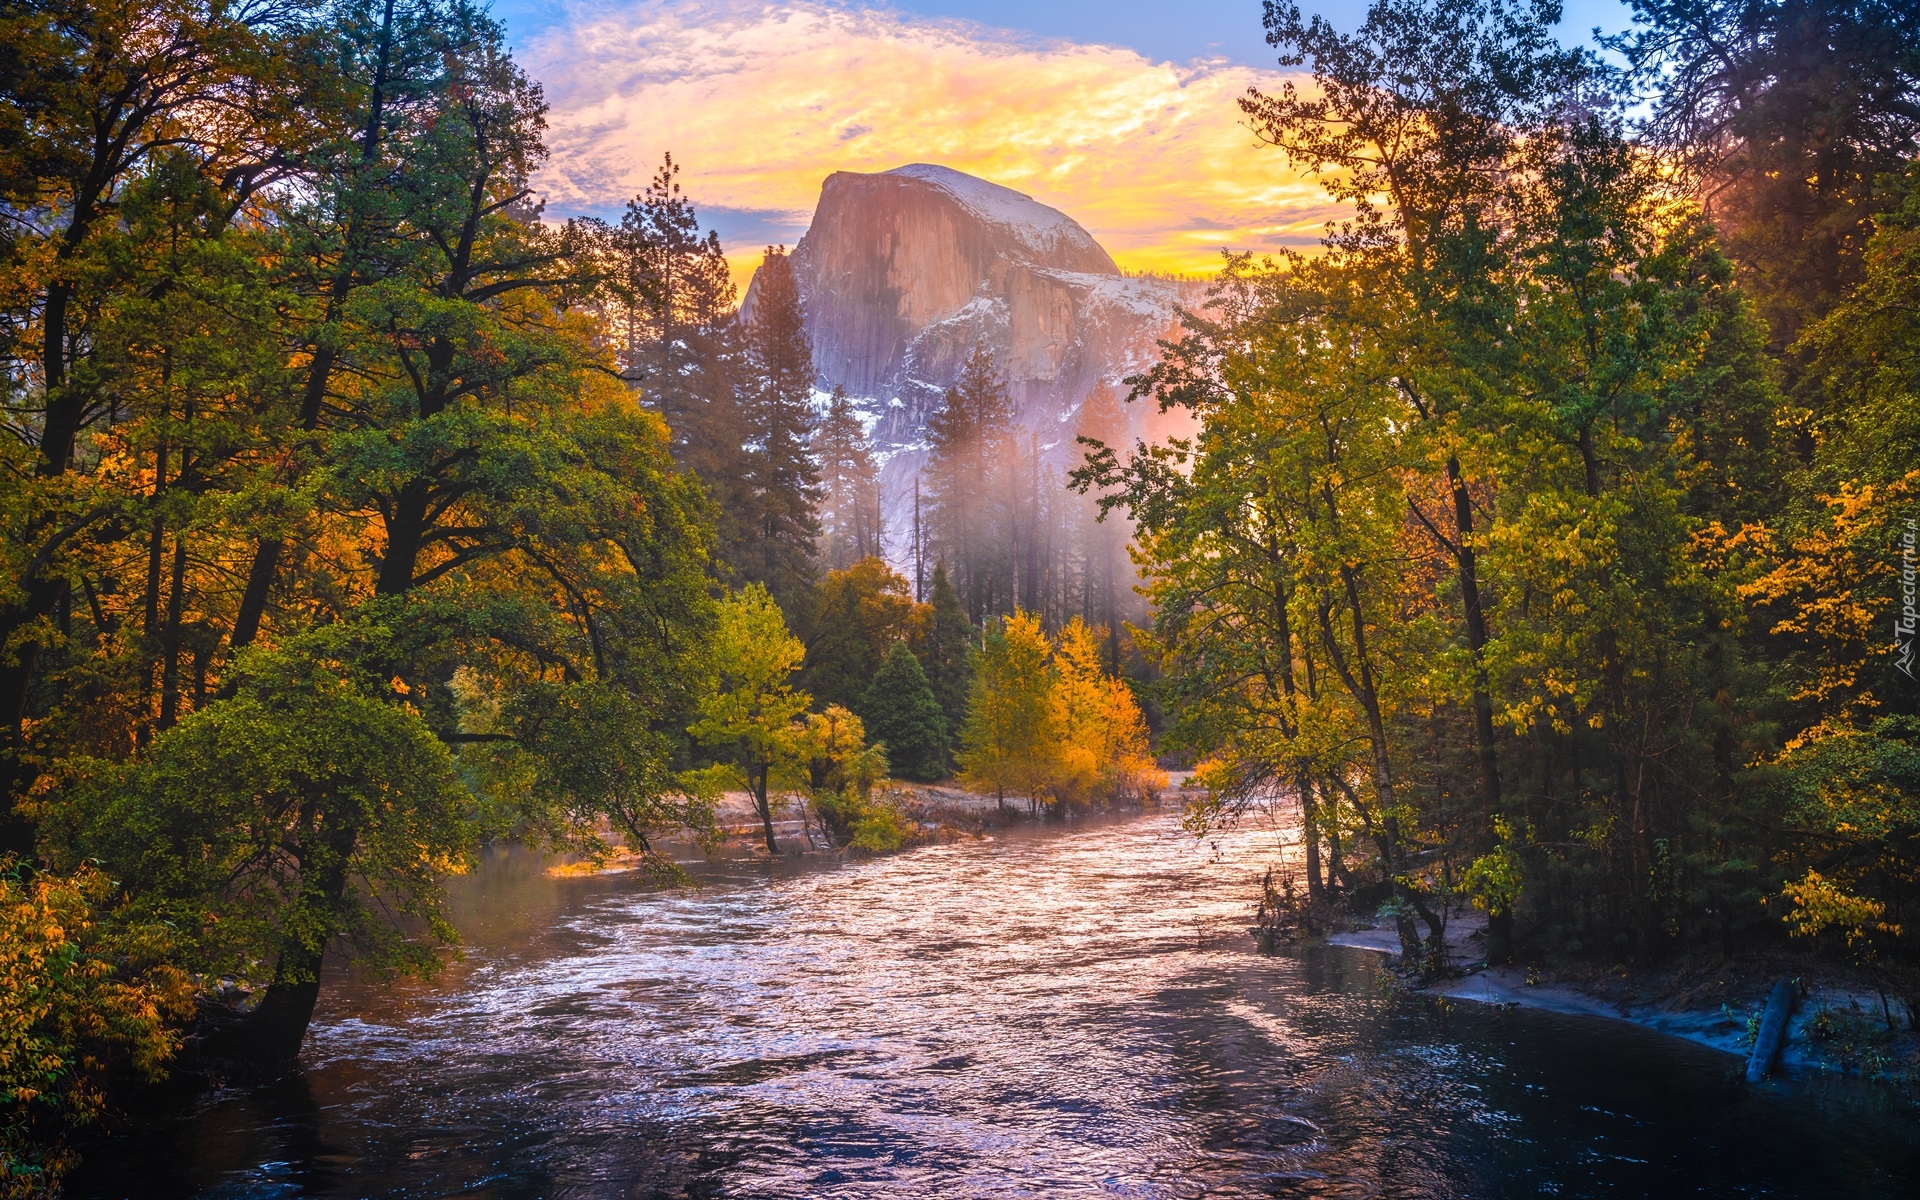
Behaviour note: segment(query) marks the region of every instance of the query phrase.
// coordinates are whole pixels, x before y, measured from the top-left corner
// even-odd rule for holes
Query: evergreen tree
[[[861,699],[859,709],[870,737],[886,747],[887,760],[895,774],[915,781],[932,781],[945,775],[949,736],[942,712],[918,659],[902,641],[895,643]]]
[[[1122,589],[1130,583],[1131,568],[1126,559],[1126,545],[1132,532],[1123,510],[1114,508],[1102,513],[1097,498],[1087,497],[1078,524],[1081,560],[1078,614],[1084,622],[1104,625],[1108,670],[1119,670],[1118,632],[1121,616]],[[1105,449],[1113,451],[1116,461],[1127,452],[1127,425],[1116,390],[1103,381],[1084,400],[1076,425],[1076,441],[1093,456]]]
[[[944,716],[950,733],[955,739],[965,724],[972,671],[972,655],[976,639],[976,629],[968,620],[963,606],[947,575],[944,564],[936,564],[933,576],[931,617],[920,640],[919,651],[931,687]]]
[[[789,258],[783,250],[768,248],[752,288],[750,313],[745,318],[747,360],[751,373],[743,398],[746,434],[741,509],[742,539],[731,564],[749,581],[762,583],[799,628],[808,628],[816,544],[821,530],[814,513],[821,494],[819,475],[809,451],[815,423],[811,397],[815,375],[800,296]]]
[[[1644,79],[1661,89],[1646,133],[1694,182],[1771,331],[1776,347],[1787,347],[1861,279],[1874,218],[1897,202],[1897,191],[1884,183],[1913,157],[1920,140],[1920,7],[1886,0],[1632,0],[1636,28],[1611,40]]]
[[[960,380],[947,392],[941,408],[927,419],[926,432],[930,453],[924,472],[926,481],[925,556],[949,565],[970,618],[977,623],[991,612],[1013,607],[1013,549],[1003,492],[1017,449],[1013,428],[1013,406],[992,355],[984,345],[977,345],[967,359]]]
[[[820,513],[821,557],[828,570],[841,570],[863,559],[884,557],[879,481],[865,428],[842,389],[836,386],[812,443],[822,490]]]
[[[736,291],[716,232],[700,235],[698,216],[678,183],[679,167],[669,155],[641,195],[630,201],[618,229],[605,232],[613,281],[601,312],[624,376],[648,406],[668,421],[677,462],[701,478],[721,520],[721,554],[743,540],[737,522],[746,475],[742,446],[747,441],[739,387],[746,377],[740,329],[734,318]]]

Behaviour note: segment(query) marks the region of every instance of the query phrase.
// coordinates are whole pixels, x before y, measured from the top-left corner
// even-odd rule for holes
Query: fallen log
[[[1749,1083],[1759,1083],[1765,1078],[1775,1063],[1785,1041],[1794,1000],[1794,989],[1789,979],[1781,978],[1775,984],[1769,996],[1747,1067],[1746,1078]]]

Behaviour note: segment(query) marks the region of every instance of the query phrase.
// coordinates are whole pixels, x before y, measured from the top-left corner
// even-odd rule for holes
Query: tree
[[[740,325],[735,319],[735,288],[716,232],[701,236],[697,214],[678,183],[680,167],[668,154],[642,194],[630,201],[618,228],[599,233],[611,283],[602,299],[603,316],[625,376],[647,406],[665,419],[673,435],[676,461],[699,477],[716,507],[722,557],[732,562],[746,532],[739,522],[746,495],[746,388],[750,377]]]
[[[936,564],[933,575],[929,618],[922,626],[913,648],[920,657],[931,688],[941,710],[951,741],[956,742],[966,723],[977,631],[967,617],[958,595],[949,580],[943,564]]]
[[[298,179],[267,189],[174,141],[131,163],[113,196],[119,295],[87,333],[89,387],[109,402],[58,478],[64,504],[90,514],[35,571],[55,573],[64,593],[29,664],[28,715],[38,856],[66,875],[95,858],[140,884],[140,903],[236,917],[229,930],[258,934],[227,975],[265,996],[228,1022],[225,1050],[241,1070],[281,1071],[300,1044],[330,945],[383,957],[372,914],[409,909],[429,918],[398,964],[426,970],[449,926],[429,919],[440,873],[457,865],[482,830],[594,847],[603,820],[638,838],[684,819],[698,835],[711,818],[670,767],[689,717],[709,604],[704,577],[709,542],[697,485],[673,472],[664,425],[614,382],[588,309],[598,270],[584,229],[543,226],[525,184],[542,155],[539,92],[506,55],[499,28],[467,4],[329,9],[328,22],[273,50],[315,71],[290,131],[244,123],[251,78],[209,67],[208,87],[230,88],[204,132],[238,137]],[[183,814],[182,765],[257,786],[209,798],[227,825],[208,830]],[[232,894],[224,877],[163,865],[229,854],[270,858],[259,892]],[[318,764],[297,740],[326,735],[297,721],[339,720],[353,756]],[[217,944],[187,938],[176,946],[181,969],[216,979]],[[36,492],[5,488],[6,519],[32,525]],[[6,466],[34,479],[33,453],[16,441]],[[425,728],[439,757],[408,749]],[[312,776],[276,782],[276,761]],[[157,848],[121,835],[161,829]],[[382,778],[376,805],[360,784]]]
[[[808,714],[802,738],[807,792],[830,843],[849,844],[865,850],[896,850],[900,843],[898,814],[889,806],[875,801],[872,790],[886,775],[888,764],[884,747],[868,743],[865,728],[857,715],[838,705],[829,705],[823,713]]]
[[[1130,535],[1117,508],[1099,506],[1096,498],[1082,503],[1079,525],[1083,557],[1079,614],[1082,621],[1102,623],[1107,631],[1107,660],[1109,669],[1118,671],[1118,632],[1121,619],[1120,590],[1122,578],[1131,576],[1131,564],[1126,561],[1126,546]],[[1093,452],[1112,447],[1117,455],[1126,449],[1127,426],[1119,395],[1103,381],[1088,395],[1076,420],[1076,443]]]
[[[126,371],[94,359],[126,344],[112,331],[119,303],[152,297],[161,284],[150,272],[125,270],[166,246],[175,263],[196,259],[201,248],[235,234],[248,202],[288,175],[290,161],[334,133],[339,110],[301,100],[325,100],[325,81],[297,11],[270,4],[188,4],[53,5],[11,9],[0,20],[8,61],[0,71],[6,136],[0,138],[0,188],[10,217],[0,245],[7,276],[0,342],[6,362],[5,419],[20,451],[8,455],[7,579],[0,583],[0,805],[0,849],[31,857],[32,830],[13,808],[34,774],[25,738],[41,654],[59,643],[60,612],[72,603],[67,565],[119,510],[118,500],[94,487],[84,439],[89,430],[112,426],[137,396]],[[194,246],[139,244],[138,228],[121,222],[122,206],[156,176],[167,176],[192,212],[146,231],[190,239]]]
[[[1742,273],[1778,348],[1789,347],[1805,327],[1828,311],[1862,277],[1863,254],[1875,217],[1890,207],[1881,181],[1914,158],[1920,130],[1920,18],[1910,5],[1879,0],[1635,0],[1635,29],[1613,40],[1645,82],[1659,89],[1647,138],[1686,171]]]
[[[892,645],[908,637],[919,607],[911,601],[907,581],[878,558],[866,558],[842,570],[830,571],[816,588],[812,609],[816,616],[814,633],[809,641],[804,678],[811,693],[824,702],[854,706],[877,674]]]
[[[1033,815],[1039,812],[1043,796],[1054,776],[1058,731],[1051,702],[1050,645],[1037,620],[1028,614],[1016,613],[989,626],[982,648],[977,657],[959,758],[963,785],[975,790],[993,793],[1003,808],[1008,793],[1024,796]]]
[[[938,703],[919,662],[904,641],[896,641],[859,702],[867,729],[886,750],[889,762],[896,773],[910,780],[932,781],[945,775],[949,735]]]
[[[947,392],[941,408],[927,419],[928,460],[923,472],[928,484],[924,556],[947,565],[971,620],[978,624],[989,612],[1010,611],[1015,601],[1009,484],[1023,481],[1014,466],[1013,408],[990,351],[982,343],[970,353],[958,382]]]
[[[1061,631],[1054,652],[1055,679],[1051,700],[1052,719],[1061,739],[1056,794],[1075,802],[1092,800],[1109,805],[1139,798],[1166,784],[1166,776],[1157,768],[1150,753],[1148,731],[1140,709],[1128,684],[1103,668],[1101,648],[1091,628],[1076,618]]]
[[[455,759],[402,694],[370,672],[364,638],[382,632],[336,625],[285,651],[253,651],[240,665],[234,697],[195,713],[157,738],[145,756],[128,763],[74,761],[68,785],[42,822],[62,861],[102,863],[129,892],[131,913],[194,938],[187,961],[213,975],[246,976],[257,962],[273,962],[273,976],[241,1054],[264,1050],[274,1061],[292,1061],[304,1036],[320,985],[319,972],[329,943],[344,938],[377,970],[425,973],[436,967],[435,946],[456,938],[439,905],[438,874],[466,863],[472,846],[473,799],[457,778]],[[410,939],[386,919],[389,912],[420,920],[425,936]],[[215,1046],[208,1055],[216,1060],[236,1047]]]
[[[815,376],[799,292],[787,254],[769,247],[754,281],[745,333],[751,375],[744,401],[746,442],[741,506],[746,510],[744,539],[734,564],[747,580],[763,584],[784,610],[793,613],[803,628],[811,622],[807,608],[820,529],[815,513],[820,499],[819,473],[809,450],[816,422],[811,398]]]
[[[780,854],[774,835],[769,794],[771,777],[798,762],[802,747],[795,722],[811,707],[812,698],[789,682],[804,657],[804,646],[790,634],[781,611],[764,585],[752,584],[723,602],[710,650],[715,682],[698,700],[699,717],[689,731],[704,744],[731,756],[747,782],[763,825],[765,843],[769,853]]]
[[[194,990],[190,977],[167,960],[168,930],[112,918],[113,883],[91,865],[68,875],[30,871],[15,860],[0,860],[0,977],[8,981],[0,1001],[0,1194],[24,1197],[58,1195],[63,1175],[77,1158],[67,1146],[67,1134],[95,1122],[107,1108],[109,1083],[127,1071],[150,1083],[159,1082],[182,1042],[178,1027],[192,1014]]]
[[[836,387],[811,444],[821,483],[821,559],[830,571],[843,569],[862,559],[884,557],[884,549],[879,480],[864,426],[842,389]]]

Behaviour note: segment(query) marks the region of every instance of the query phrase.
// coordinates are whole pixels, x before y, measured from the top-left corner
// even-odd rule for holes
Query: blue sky
[[[888,5],[848,4],[851,8],[880,8],[927,17],[959,19],[1042,37],[1125,46],[1153,60],[1185,61],[1218,54],[1245,65],[1268,66],[1274,59],[1264,40],[1259,0],[923,0]],[[571,20],[574,11],[588,6],[552,0],[497,0],[493,7],[515,39],[524,39]],[[1565,0],[1561,39],[1585,41],[1593,26],[1615,33],[1629,23],[1630,9],[1618,0]],[[1359,0],[1324,0],[1301,5],[1309,13],[1318,12],[1346,29],[1358,25],[1367,6]]]

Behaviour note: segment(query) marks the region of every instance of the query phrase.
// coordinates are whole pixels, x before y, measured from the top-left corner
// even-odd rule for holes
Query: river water
[[[1920,1194],[1920,1123],[1884,1091],[1833,1081],[1740,1086],[1734,1058],[1614,1022],[1438,1003],[1384,988],[1379,957],[1336,947],[1259,956],[1243,931],[1275,835],[1254,829],[1202,843],[1182,834],[1171,814],[1148,815],[927,848],[873,861],[705,864],[698,890],[649,891],[628,875],[550,880],[530,854],[499,853],[454,888],[468,956],[437,981],[392,988],[342,979],[324,995],[299,1079],[220,1097],[91,1152],[69,1195],[151,1197],[670,1197],[1725,1196],[1913,1197]]]

